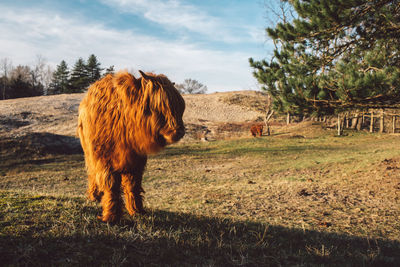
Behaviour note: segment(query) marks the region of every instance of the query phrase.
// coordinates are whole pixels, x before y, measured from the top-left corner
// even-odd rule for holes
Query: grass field
[[[332,131],[312,138],[288,137],[278,134],[268,137],[218,141],[203,143],[181,143],[170,147],[160,154],[150,157],[144,180],[146,215],[131,218],[126,213],[119,224],[110,225],[99,222],[96,217],[100,212],[100,206],[85,199],[86,179],[82,154],[29,156],[2,153],[0,165],[0,265],[169,265],[173,266],[190,265],[224,266],[229,265],[253,266],[267,265],[351,265],[400,266],[400,136],[349,132],[345,137],[334,137]]]

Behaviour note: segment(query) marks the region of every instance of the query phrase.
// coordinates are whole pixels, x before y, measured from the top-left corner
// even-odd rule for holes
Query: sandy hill
[[[13,148],[19,154],[17,147],[21,148],[41,151],[50,149],[52,153],[60,149],[74,151],[79,148],[79,142],[76,137],[77,116],[79,104],[85,94],[62,94],[64,95],[45,96],[5,100],[0,100],[0,149],[5,150]],[[209,139],[215,139],[248,135],[249,125],[263,116],[266,100],[265,94],[254,91],[242,91],[238,92],[229,92],[198,95],[184,95],[186,106],[184,121],[187,128],[187,133],[183,141],[189,141],[201,139],[205,136]]]

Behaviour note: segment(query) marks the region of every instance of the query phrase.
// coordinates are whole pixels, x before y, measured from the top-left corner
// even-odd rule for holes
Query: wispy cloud
[[[88,21],[82,18],[75,18],[52,11],[36,9],[21,9],[16,10],[0,4],[2,15],[0,19],[0,58],[9,57],[17,64],[31,64],[37,55],[42,55],[54,66],[64,59],[71,64],[79,57],[86,57],[92,53],[96,54],[103,66],[115,65],[117,69],[124,68],[137,70],[154,71],[158,73],[164,73],[176,82],[181,82],[186,78],[194,78],[207,85],[211,91],[219,91],[244,89],[253,82],[247,62],[249,55],[239,52],[220,51],[211,49],[205,49],[189,43],[165,41],[153,36],[141,34],[133,30],[125,31],[109,28],[104,25]]]
[[[177,0],[168,0],[164,1],[158,0],[102,0],[103,3],[112,7],[117,7],[121,12],[130,13],[141,16],[148,20],[158,24],[170,31],[180,31],[185,30],[191,33],[196,33],[211,38],[215,41],[232,42],[239,42],[248,37],[242,33],[238,35],[237,30],[241,28],[238,26],[235,31],[221,19],[210,15],[199,7]]]

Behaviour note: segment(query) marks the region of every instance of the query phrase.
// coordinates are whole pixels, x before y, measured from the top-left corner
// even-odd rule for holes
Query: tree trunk
[[[352,118],[351,125],[351,129],[355,129],[357,128],[358,130],[359,117],[359,113],[355,113],[354,117]]]
[[[286,122],[288,126],[290,123],[290,113],[287,113],[287,117]]]
[[[381,109],[380,124],[380,133],[383,133],[384,131],[384,109]]]
[[[359,131],[362,129],[363,125],[363,119],[364,115],[362,113],[362,117],[360,119],[358,116],[356,129]]]
[[[269,121],[271,118],[274,112],[273,110],[268,110],[265,119],[264,117],[264,121],[266,128],[267,135],[270,136],[270,128]]]

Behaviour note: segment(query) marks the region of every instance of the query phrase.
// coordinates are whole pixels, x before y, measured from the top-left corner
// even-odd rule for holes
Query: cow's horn
[[[140,69],[139,72],[144,79],[149,79],[151,78],[142,71]]]

